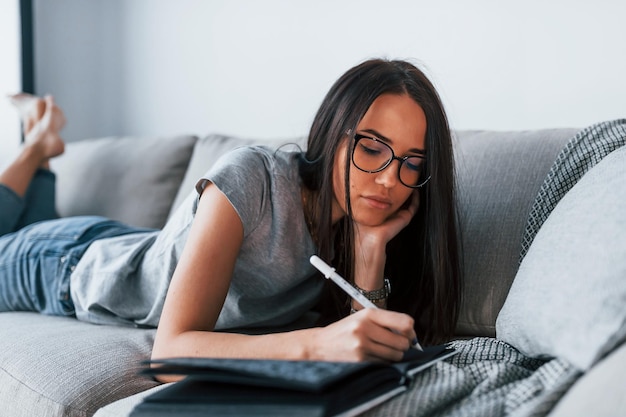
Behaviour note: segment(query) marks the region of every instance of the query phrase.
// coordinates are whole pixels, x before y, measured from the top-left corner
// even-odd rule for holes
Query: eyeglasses
[[[430,176],[423,178],[425,173],[426,157],[416,155],[400,157],[395,156],[393,149],[386,143],[376,138],[360,134],[354,134],[355,141],[352,153],[352,161],[355,167],[364,172],[371,173],[380,172],[389,166],[394,159],[400,161],[398,172],[398,177],[401,183],[410,188],[419,188],[423,186],[430,180]]]

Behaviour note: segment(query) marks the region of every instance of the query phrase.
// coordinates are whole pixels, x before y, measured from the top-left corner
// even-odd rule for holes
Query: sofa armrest
[[[626,398],[623,393],[626,386],[626,342],[620,346],[599,362],[585,374],[569,389],[549,415],[549,417],[575,417],[580,416],[609,417],[626,415]]]

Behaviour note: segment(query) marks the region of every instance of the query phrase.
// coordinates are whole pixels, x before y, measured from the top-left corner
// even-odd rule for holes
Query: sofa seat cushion
[[[164,225],[187,168],[197,137],[188,135],[179,136],[147,137],[110,137],[84,140],[67,144],[65,154],[51,160],[51,166],[57,175],[57,206],[60,217],[83,215],[100,215],[138,227],[160,228]]]
[[[1,406],[0,415],[13,417],[52,416],[90,417],[100,408],[110,403],[156,386],[157,382],[138,375],[143,360],[149,359],[156,330],[92,325],[70,318],[54,317],[24,312],[0,313],[0,402]]]
[[[93,417],[130,417],[134,408],[140,404],[147,397],[169,386],[174,383],[166,383],[128,397],[116,401],[100,409]]]

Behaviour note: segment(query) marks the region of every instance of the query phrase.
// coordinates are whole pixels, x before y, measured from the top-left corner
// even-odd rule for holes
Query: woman
[[[417,336],[425,343],[440,343],[452,334],[458,313],[461,281],[454,194],[454,179],[450,133],[443,107],[431,83],[417,68],[403,61],[370,60],[351,69],[338,80],[327,95],[313,123],[305,153],[254,147],[238,149],[226,155],[200,179],[194,192],[161,231],[139,230],[100,218],[61,219],[32,225],[0,240],[0,252],[14,247],[10,241],[34,241],[42,229],[56,241],[66,239],[55,252],[63,254],[54,265],[59,272],[38,278],[33,286],[50,295],[40,311],[55,314],[75,314],[80,319],[100,323],[127,323],[142,326],[158,326],[152,358],[179,356],[246,357],[333,360],[399,360]],[[331,264],[382,309],[363,309],[327,283],[307,261],[315,253]],[[316,306],[321,315],[320,327],[272,333],[267,329],[279,329]],[[19,271],[9,271],[14,281],[24,280]],[[8,263],[0,260],[0,273]]]

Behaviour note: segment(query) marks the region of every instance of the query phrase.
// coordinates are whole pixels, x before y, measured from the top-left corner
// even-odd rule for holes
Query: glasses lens
[[[420,157],[409,157],[403,161],[402,165],[401,165],[399,174],[400,176],[400,180],[406,185],[410,187],[414,187],[419,186],[424,182],[425,182],[426,178],[423,178],[424,166],[424,159]]]
[[[353,153],[353,162],[359,169],[370,172],[375,172],[386,166],[393,157],[393,151],[385,144],[372,138],[365,137],[361,137],[355,145]]]

